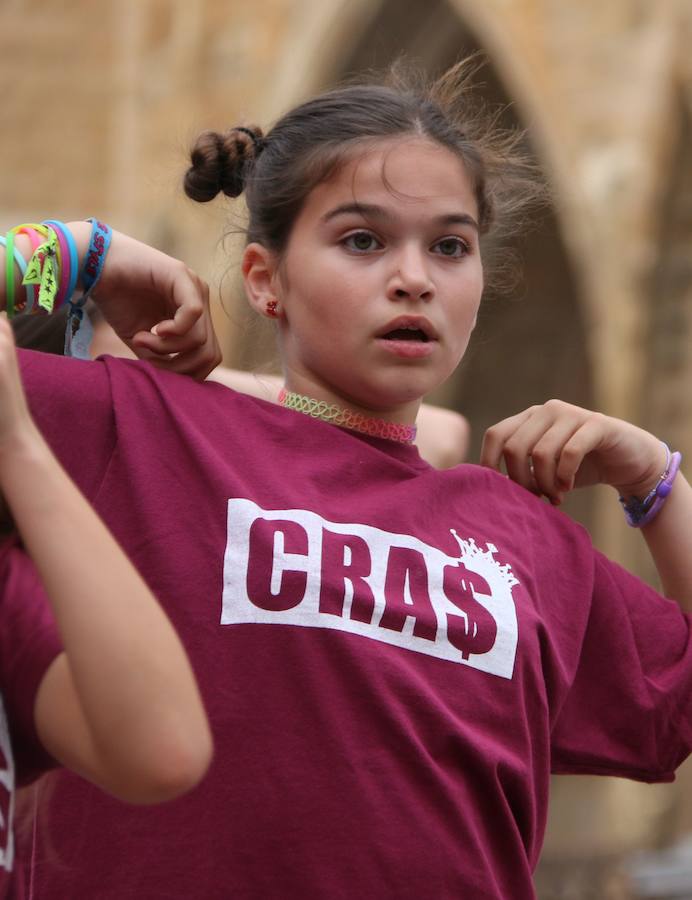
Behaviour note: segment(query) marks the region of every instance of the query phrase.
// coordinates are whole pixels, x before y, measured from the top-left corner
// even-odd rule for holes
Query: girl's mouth
[[[395,329],[382,335],[378,339],[379,346],[389,355],[402,359],[411,360],[426,359],[433,353],[437,343],[420,329]]]
[[[383,335],[382,339],[390,341],[416,341],[426,343],[430,340],[426,334],[421,329],[410,327],[404,328],[397,328]]]

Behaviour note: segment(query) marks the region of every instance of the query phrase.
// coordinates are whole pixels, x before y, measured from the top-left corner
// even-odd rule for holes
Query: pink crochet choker
[[[372,436],[388,439],[407,444],[412,444],[415,439],[417,430],[415,425],[406,425],[368,416],[331,404],[289,391],[282,387],[279,394],[278,401],[280,405],[332,424]]]

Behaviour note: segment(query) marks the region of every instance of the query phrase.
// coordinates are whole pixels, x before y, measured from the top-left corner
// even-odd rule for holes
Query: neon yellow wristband
[[[44,242],[36,247],[27,267],[22,283],[26,285],[39,285],[38,305],[49,313],[53,311],[54,304],[59,285],[60,249],[57,233],[46,225],[19,226],[12,230],[16,232],[19,228],[30,227],[37,231],[45,236]]]

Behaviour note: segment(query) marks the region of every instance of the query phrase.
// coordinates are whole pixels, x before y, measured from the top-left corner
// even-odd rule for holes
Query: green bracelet
[[[5,269],[6,275],[6,310],[8,318],[12,318],[15,313],[15,304],[14,300],[15,294],[15,281],[14,266],[15,260],[14,233],[10,230],[7,234],[5,239],[6,251]]]

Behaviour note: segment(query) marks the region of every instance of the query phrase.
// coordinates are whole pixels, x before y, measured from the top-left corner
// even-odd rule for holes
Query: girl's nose
[[[397,266],[390,279],[387,292],[389,299],[394,300],[412,299],[417,300],[431,300],[434,294],[434,285],[430,277],[423,254],[417,250],[408,250],[400,255]]]

